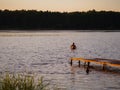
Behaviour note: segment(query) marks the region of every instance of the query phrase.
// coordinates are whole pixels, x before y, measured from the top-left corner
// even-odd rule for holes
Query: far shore
[[[42,32],[54,32],[52,33],[57,32],[120,32],[120,30],[53,30],[55,29],[51,30],[48,29],[44,30],[40,30],[32,29],[34,30],[30,29],[32,30],[27,30],[21,29],[15,30],[9,29],[11,30],[0,30],[0,33],[4,32],[11,33],[22,33],[29,32],[30,33],[35,32],[33,33]]]

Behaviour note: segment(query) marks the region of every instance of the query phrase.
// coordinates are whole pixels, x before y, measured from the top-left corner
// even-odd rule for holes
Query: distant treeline
[[[52,29],[73,30],[73,29],[78,30],[110,30],[108,29],[115,30],[120,30],[120,12],[108,11],[97,11],[93,10],[85,12],[55,12],[45,11],[27,10],[17,10],[13,11],[7,10],[0,10],[0,29],[29,29],[27,30],[32,29],[40,30],[47,29]]]

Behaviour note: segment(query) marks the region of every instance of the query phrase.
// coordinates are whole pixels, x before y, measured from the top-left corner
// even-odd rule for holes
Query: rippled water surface
[[[86,75],[85,69],[83,67],[79,68],[77,62],[74,62],[73,66],[70,66],[69,62],[71,57],[75,57],[92,58],[98,58],[115,59],[119,59],[120,61],[120,32],[39,32],[31,33],[33,32],[27,33],[2,33],[4,32],[0,33],[0,73],[8,71],[12,73],[22,73],[26,72],[32,74],[39,74],[41,75],[53,85],[55,85],[63,89],[72,90],[120,90],[120,74],[115,72],[116,73],[110,72],[104,72],[100,70],[99,71],[97,70],[91,69],[89,75]],[[70,49],[70,46],[74,41],[77,46],[77,50],[73,53]],[[119,72],[120,68],[113,69],[115,70],[117,69]]]

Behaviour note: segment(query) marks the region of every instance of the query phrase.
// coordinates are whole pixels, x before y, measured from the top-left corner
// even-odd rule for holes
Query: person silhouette
[[[75,51],[77,47],[76,46],[74,42],[73,43],[70,47],[73,52],[74,49]]]

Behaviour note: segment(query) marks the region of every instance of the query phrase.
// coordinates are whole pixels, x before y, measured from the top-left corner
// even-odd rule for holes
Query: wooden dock
[[[106,65],[107,66],[120,67],[120,60],[109,59],[97,58],[92,59],[78,58],[74,57],[69,60],[71,60],[70,63],[72,67],[73,61],[78,61],[79,65],[79,68],[82,61],[83,63],[84,61],[84,66],[87,66],[87,68],[89,71],[90,63],[94,63],[97,64],[102,65],[102,69],[105,70]]]

